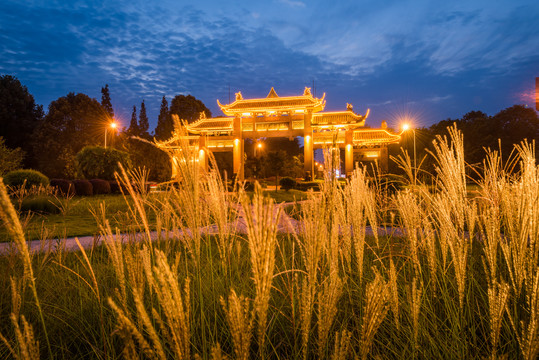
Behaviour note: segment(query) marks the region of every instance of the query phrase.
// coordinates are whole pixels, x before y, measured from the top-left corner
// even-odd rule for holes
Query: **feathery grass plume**
[[[489,283],[488,291],[489,315],[489,321],[491,337],[491,359],[493,360],[497,359],[497,345],[499,340],[501,324],[509,295],[509,285],[504,282],[500,282],[493,281]]]
[[[231,258],[231,254],[234,244],[234,238],[232,235],[236,229],[232,229],[230,225],[235,223],[236,216],[237,202],[232,203],[232,197],[228,195],[227,189],[220,176],[213,156],[209,156],[212,164],[212,168],[207,175],[204,184],[205,198],[207,201],[207,206],[209,210],[209,214],[217,226],[218,247],[221,264],[225,273],[229,272],[227,263]]]
[[[513,329],[516,334],[523,357],[527,360],[537,359],[539,355],[539,266],[536,266],[535,273],[533,277],[533,285],[530,290],[532,291],[526,293],[526,309],[529,314],[529,318],[528,321],[522,320],[520,322],[520,330],[513,319],[507,306],[506,305],[506,310],[509,314],[510,323]]]
[[[242,206],[246,223],[246,227],[252,267],[255,292],[254,309],[257,315],[257,333],[260,352],[260,356],[264,357],[265,334],[267,325],[267,312],[269,304],[271,290],[275,263],[275,249],[278,225],[281,217],[281,207],[275,207],[272,199],[268,197],[264,197],[261,187],[257,184],[255,187],[255,192],[251,202],[245,193],[240,194]]]
[[[430,152],[436,160],[437,185],[440,190],[439,194],[430,197],[436,225],[439,234],[445,269],[446,254],[446,243],[451,252],[456,278],[459,295],[459,305],[462,310],[464,303],[464,293],[466,280],[468,257],[468,252],[471,246],[477,220],[477,208],[474,202],[467,199],[463,138],[462,134],[455,126],[447,128],[450,136],[450,141],[445,137],[437,136],[437,139],[433,142],[434,152]]]
[[[320,359],[324,358],[325,350],[330,330],[338,311],[337,304],[342,294],[343,288],[343,282],[339,277],[337,267],[334,266],[329,269],[330,273],[321,285],[321,289],[318,293],[318,356]]]
[[[410,305],[412,321],[413,331],[413,337],[415,346],[418,346],[419,324],[419,318],[421,307],[422,300],[422,295],[423,291],[421,281],[418,287],[418,282],[416,277],[414,277],[412,283],[411,288],[411,292]]]
[[[410,256],[415,270],[417,274],[421,274],[421,265],[419,259],[419,250],[420,246],[418,234],[422,232],[423,228],[423,220],[426,216],[420,203],[420,199],[418,195],[411,191],[406,190],[397,193],[394,199],[398,212],[399,212],[402,225],[406,232],[406,238],[410,252]]]
[[[312,317],[314,303],[314,299],[316,295],[316,286],[312,284],[306,279],[304,279],[301,289],[300,294],[300,323],[301,337],[302,355],[304,360],[306,360],[308,355],[308,346],[310,334]]]
[[[12,310],[10,317],[12,324],[14,328],[16,347],[12,347],[9,341],[0,333],[0,339],[10,352],[14,359],[39,359],[39,344],[34,335],[32,327],[25,319],[24,315],[20,315],[21,301],[21,293],[22,281],[17,281],[12,277],[10,278],[11,288]],[[19,320],[22,324],[22,332],[19,323]]]
[[[249,300],[243,296],[238,297],[235,291],[232,289],[228,299],[228,305],[221,296],[221,303],[225,312],[227,321],[232,336],[232,340],[234,347],[235,358],[239,360],[245,360],[249,359],[249,351],[251,343],[253,323],[253,319],[251,315]]]
[[[401,329],[400,328],[399,315],[399,296],[397,280],[397,273],[393,259],[392,255],[390,258],[389,279],[388,285],[389,287],[389,302],[394,319],[397,330]]]
[[[164,322],[168,328],[167,332],[170,336],[167,340],[174,352],[175,359],[189,359],[191,356],[190,342],[191,334],[190,311],[190,282],[187,278],[183,292],[180,290],[177,272],[173,272],[169,265],[163,252],[156,250],[155,255],[156,264],[153,268],[153,280],[154,288],[162,310],[161,310],[165,317]]]
[[[404,171],[406,180],[409,185],[415,185],[417,180],[415,176],[416,172],[414,170],[410,156],[407,150],[406,150],[401,147],[401,154],[396,156],[390,155],[390,159],[395,162],[398,167],[399,168]]]
[[[142,227],[138,230],[144,232],[144,241],[149,244],[150,249],[153,249],[148,218],[145,207],[145,202],[143,198],[133,185],[134,184],[131,177],[124,168],[121,163],[119,163],[120,173],[115,173],[116,180],[121,184],[120,188],[121,190],[130,213],[134,220],[136,218],[138,223],[142,222]],[[127,194],[124,193],[124,188],[127,189],[128,194],[133,201],[133,206],[127,199]]]
[[[299,244],[306,275],[303,279],[300,294],[300,324],[302,351],[303,358],[306,359],[308,354],[308,346],[311,328],[312,317],[314,309],[314,301],[318,286],[318,278],[323,254],[328,242],[327,208],[327,204],[321,196],[315,196],[311,193],[308,200],[302,203],[301,222],[302,227],[301,232],[301,237],[295,237]]]
[[[128,315],[128,313],[122,309],[110,298],[108,298],[109,305],[116,315],[116,320],[117,322],[115,332],[117,334],[122,338],[124,344],[124,348],[123,352],[125,357],[130,358],[139,358],[134,354],[143,354],[150,358],[157,357],[149,342],[147,341],[138,327]],[[136,345],[136,344],[138,344],[138,349]]]
[[[360,351],[361,359],[363,360],[367,359],[369,353],[376,333],[379,327],[387,315],[388,309],[387,305],[389,294],[388,286],[379,273],[375,270],[375,278],[371,283],[367,284],[365,295],[365,301],[360,339]]]
[[[148,181],[150,170],[143,167],[139,167],[129,170],[128,174],[132,184],[134,191],[140,195],[142,200],[147,200],[148,190],[149,190],[148,185]]]
[[[2,178],[0,178],[0,217],[12,240],[17,247],[24,266],[23,282],[28,282],[30,286],[39,315],[46,341],[49,355],[52,359],[52,351],[41,306],[37,292],[37,288],[33,271],[30,253],[27,246],[23,230],[17,214],[9,197]]]
[[[221,348],[219,343],[216,344],[218,345],[213,346],[211,350],[211,359],[214,360],[228,360],[228,356],[225,355],[227,354],[224,354]]]
[[[346,330],[342,330],[342,331],[335,333],[335,346],[334,351],[331,357],[331,360],[346,360],[350,351],[351,338],[352,334]]]
[[[365,245],[365,230],[368,221],[370,225],[378,245],[378,215],[377,217],[378,208],[374,189],[370,185],[367,176],[367,171],[364,166],[363,168],[356,168],[352,173],[349,183],[345,190],[344,202],[346,203],[347,213],[347,224],[352,228],[352,236],[353,246],[355,250],[356,261],[360,279],[362,278],[363,272],[363,264]]]
[[[19,324],[19,321],[16,315],[11,313],[10,318],[14,328],[17,346],[15,349],[10,345],[7,339],[0,334],[0,339],[6,346],[13,357],[16,360],[40,359],[39,350],[39,344],[34,335],[32,327],[27,321],[23,314],[21,315],[20,320],[22,324],[22,330]]]
[[[538,242],[539,230],[539,208],[537,204],[539,196],[539,171],[535,163],[534,145],[524,142],[516,147],[520,165],[520,172],[513,182],[501,193],[501,212],[503,220],[504,234],[504,240],[500,243],[508,267],[512,285],[518,297],[523,284],[529,288],[533,286],[532,275],[539,260],[539,246]]]
[[[127,308],[127,293],[126,272],[124,260],[124,251],[119,231],[114,235],[107,219],[106,220],[105,208],[104,204],[100,204],[99,211],[93,214],[98,224],[103,241],[113,268],[115,273],[115,277],[119,285],[119,291],[117,290],[117,295],[123,308]]]
[[[204,150],[199,148],[198,144],[193,144],[185,128],[180,121],[177,115],[172,115],[174,122],[174,138],[176,142],[175,150],[167,150],[177,169],[176,179],[178,189],[172,189],[170,200],[175,212],[180,220],[178,224],[182,230],[182,239],[196,262],[200,260],[201,232],[201,227],[209,225],[209,213],[207,204],[203,192],[203,184],[206,180],[199,163],[199,151]]]

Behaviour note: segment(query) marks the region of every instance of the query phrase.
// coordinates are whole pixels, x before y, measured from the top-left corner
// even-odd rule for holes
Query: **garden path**
[[[84,236],[61,239],[33,240],[26,242],[30,253],[36,253],[54,251],[60,249],[71,252],[80,250],[75,238],[78,238],[79,242],[84,249],[88,250],[103,244],[104,240],[102,236]],[[301,232],[301,221],[295,219],[291,217],[282,210],[278,228],[278,233],[295,233],[297,234]],[[180,238],[184,236],[190,236],[190,229],[181,230],[179,229],[174,231],[162,231],[160,235],[157,231],[150,231],[150,237],[152,241],[169,238]],[[243,215],[243,211],[239,210],[237,221],[228,224],[230,231],[239,234],[247,234],[247,229],[246,222]],[[114,238],[126,243],[134,241],[142,241],[145,237],[145,233],[139,233],[135,235],[122,233],[118,235],[114,235]],[[0,243],[0,255],[7,255],[18,251],[17,246],[12,242]],[[402,235],[402,230],[395,228],[390,228],[380,227],[377,234],[380,236],[393,234],[398,236]],[[216,224],[200,228],[201,233],[209,235],[219,233]],[[275,212],[280,207],[285,207],[293,203],[282,203],[275,205]],[[369,225],[366,229],[366,234],[373,236],[373,231]]]

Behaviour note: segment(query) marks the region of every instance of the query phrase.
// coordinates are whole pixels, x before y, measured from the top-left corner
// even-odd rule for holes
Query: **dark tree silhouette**
[[[185,120],[189,123],[193,122],[199,119],[202,112],[204,112],[207,118],[213,117],[211,111],[205,106],[203,102],[197,99],[191,95],[176,95],[172,100],[170,106],[169,114],[174,114],[178,115],[181,120]]]
[[[159,140],[165,140],[169,138],[174,130],[172,122],[168,120],[169,116],[168,111],[169,113],[168,104],[165,96],[163,96],[162,100],[156,128],[155,129],[155,137]]]
[[[43,120],[44,113],[42,105],[37,105],[26,87],[22,85],[18,79],[9,75],[0,76],[0,136],[4,138],[6,146],[11,149],[20,148],[26,153],[24,165],[28,167],[35,167],[35,159],[33,153],[33,133]]]
[[[140,129],[138,124],[136,107],[134,104],[130,123],[129,127],[127,130],[127,134],[130,136],[140,136]]]
[[[110,121],[108,114],[98,101],[84,94],[69,93],[69,94],[54,101],[49,106],[48,113],[39,127],[35,130],[35,152],[38,162],[38,168],[50,177],[75,177],[75,155],[84,147],[88,145],[101,145],[104,138],[105,127]]]
[[[108,84],[106,84],[104,88],[103,86],[101,89],[102,98],[101,99],[101,104],[111,119],[115,118],[114,117],[114,111],[111,102],[111,100],[109,92]]]
[[[147,116],[145,104],[143,99],[141,105],[139,115],[139,120],[138,124],[139,132],[139,136],[146,138],[149,138],[149,132],[148,134],[149,126],[149,121]]]

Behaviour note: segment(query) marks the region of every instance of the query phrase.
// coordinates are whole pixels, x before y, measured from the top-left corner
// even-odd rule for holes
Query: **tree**
[[[84,146],[100,144],[103,140],[105,129],[109,122],[109,118],[107,113],[98,101],[84,94],[69,93],[69,94],[54,101],[49,106],[49,110],[40,126],[35,131],[35,151],[39,169],[50,177],[74,177],[76,169],[75,156]]]
[[[205,106],[203,102],[197,99],[191,95],[176,95],[171,102],[169,113],[170,115],[175,114],[182,120],[184,120],[190,123],[195,121],[199,119],[202,112],[204,112],[205,116],[208,118],[212,117],[211,111]],[[168,119],[166,120],[172,122],[172,119]]]
[[[530,141],[539,139],[539,118],[535,110],[522,105],[515,105],[499,112],[492,117],[492,127],[495,128],[501,140],[501,147],[503,156],[507,158],[513,149],[514,145],[519,143],[525,139]]]
[[[165,96],[163,96],[162,100],[156,128],[155,129],[155,137],[159,140],[165,140],[169,138],[173,132],[174,128],[172,120],[169,121],[169,114],[168,103]]]
[[[33,134],[35,130],[40,124],[43,119],[43,107],[35,103],[33,96],[29,93],[27,88],[21,84],[17,78],[9,75],[0,76],[0,136],[4,138],[5,146],[12,149],[21,148],[26,154],[25,161],[25,166],[30,167],[35,166],[35,162],[32,145]]]
[[[272,151],[267,154],[264,159],[264,164],[266,171],[276,176],[275,182],[276,190],[279,183],[279,176],[284,174],[286,168],[286,164],[287,164],[289,160],[289,156],[283,149],[278,151]]]
[[[0,176],[2,176],[8,172],[19,169],[21,168],[24,157],[24,151],[19,148],[13,149],[8,148],[5,144],[5,140],[0,136]]]
[[[111,102],[110,94],[109,93],[108,84],[106,84],[105,87],[101,88],[102,99],[101,100],[101,104],[108,115],[109,115],[110,119],[114,119],[114,111]]]
[[[143,99],[141,106],[139,114],[139,121],[138,125],[139,131],[139,136],[146,138],[150,137],[148,132],[149,128],[149,121],[147,116],[145,104]]]
[[[129,128],[127,130],[127,134],[130,136],[140,136],[140,129],[138,124],[136,107],[134,104]]]
[[[76,156],[77,164],[79,171],[85,178],[90,179],[98,178],[108,180],[114,180],[115,176],[114,177],[115,172],[120,172],[119,165],[120,162],[125,169],[131,168],[131,161],[128,153],[112,148],[106,148],[99,146],[86,146]]]

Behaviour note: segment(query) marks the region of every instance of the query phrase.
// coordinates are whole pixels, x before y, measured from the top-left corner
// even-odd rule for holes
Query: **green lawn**
[[[106,210],[106,216],[110,223],[112,228],[118,228],[122,232],[128,230],[130,226],[136,225],[129,211],[126,201],[122,195],[97,195],[89,197],[74,197],[69,200],[63,199],[60,204],[53,196],[42,200],[46,203],[55,202],[62,210],[57,209],[49,204],[45,204],[58,212],[54,214],[33,212],[29,213],[22,213],[21,217],[27,240],[34,240],[44,238],[58,238],[80,236],[97,235],[99,231],[94,215],[103,203]],[[296,190],[285,191],[280,190],[276,191],[266,191],[265,194],[273,198],[276,203],[300,201],[307,198],[307,193]],[[9,241],[9,236],[4,228],[0,226],[0,242]],[[154,226],[155,215],[151,210],[148,214],[151,226]],[[155,198],[163,194],[150,194]],[[128,198],[127,202],[132,203],[132,199]]]
[[[47,201],[57,203],[59,206],[58,213],[53,214],[30,212],[22,213],[21,217],[21,221],[25,230],[27,240],[39,239],[43,237],[51,238],[56,237],[67,237],[93,235],[98,233],[97,223],[93,213],[98,212],[101,204],[104,204],[107,217],[110,221],[112,228],[117,227],[121,230],[125,230],[131,223],[127,204],[122,195],[97,195],[89,197],[73,197],[71,200],[61,199],[61,206],[53,197],[47,198]],[[4,228],[0,228],[0,242],[4,242],[9,240],[7,232]]]

